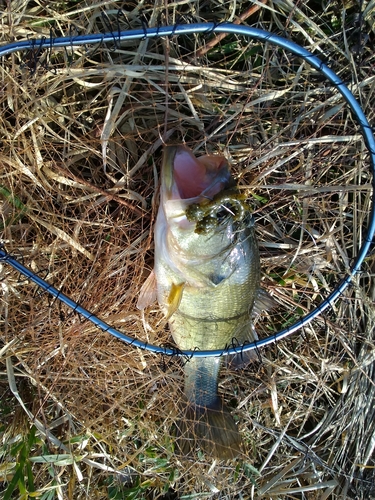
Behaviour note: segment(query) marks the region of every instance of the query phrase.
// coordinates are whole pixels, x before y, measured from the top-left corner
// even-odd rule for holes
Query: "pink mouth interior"
[[[183,149],[179,149],[175,155],[174,164],[174,180],[178,189],[181,198],[184,199],[193,198],[199,195],[207,186],[205,180],[206,175],[206,170],[204,166],[197,162],[196,158],[187,150]]]
[[[176,152],[173,168],[173,172],[175,184],[179,192],[181,199],[195,198],[212,185],[218,175],[218,172],[226,166],[225,159],[213,156],[204,156],[196,159],[189,150],[182,148]],[[223,186],[223,182],[217,182],[214,187],[210,195],[214,195],[220,191]]]

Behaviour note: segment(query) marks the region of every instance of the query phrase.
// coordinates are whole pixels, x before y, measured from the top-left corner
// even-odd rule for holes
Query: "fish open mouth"
[[[207,155],[196,158],[189,149],[183,146],[170,146],[165,148],[164,169],[163,173],[165,184],[167,188],[169,199],[190,199],[202,196],[206,197],[210,199],[226,187],[230,180],[230,174],[227,161],[223,157]]]

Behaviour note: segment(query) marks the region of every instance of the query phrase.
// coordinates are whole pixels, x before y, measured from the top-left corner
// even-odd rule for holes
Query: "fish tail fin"
[[[241,451],[241,437],[234,420],[229,411],[218,396],[214,404],[209,407],[199,406],[195,404],[186,402],[181,412],[181,417],[176,423],[176,444],[182,454],[187,455],[194,451],[197,447],[201,447],[207,454],[220,459],[231,459],[236,457]]]

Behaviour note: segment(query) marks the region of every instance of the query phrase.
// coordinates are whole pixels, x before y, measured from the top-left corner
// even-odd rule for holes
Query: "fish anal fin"
[[[274,309],[278,304],[268,292],[262,288],[259,288],[256,294],[251,315],[253,319],[260,315],[262,311]],[[250,364],[260,360],[260,356],[254,348],[253,350],[242,352],[229,356],[228,363],[228,368],[237,370],[244,368]],[[238,332],[237,339],[238,346],[246,342],[250,343],[258,341],[258,336],[251,320],[250,320],[248,325],[245,326],[242,331]]]
[[[253,318],[260,315],[264,310],[269,310],[275,308],[278,304],[274,298],[265,290],[263,288],[259,288],[256,295],[252,311]]]
[[[240,352],[236,354],[229,356],[228,367],[232,370],[238,370],[246,368],[249,365],[260,361],[259,354],[254,350],[249,350],[251,351]]]
[[[172,283],[171,287],[167,301],[167,308],[166,319],[168,320],[174,313],[178,308],[181,302],[184,288],[185,286],[185,282],[183,282],[178,284]]]
[[[230,369],[237,370],[242,369],[254,362],[259,361],[259,356],[256,350],[252,350],[243,352],[240,349],[239,352],[235,354],[228,356],[227,365]],[[241,345],[245,343],[253,343],[259,339],[254,326],[250,320],[249,324],[245,326],[243,330],[236,340],[236,344]]]
[[[143,310],[147,307],[154,303],[157,297],[157,286],[156,275],[153,269],[150,274],[142,285],[137,303],[137,307],[139,310]]]
[[[259,288],[256,293],[251,315],[247,324],[241,326],[237,333],[236,338],[237,344],[241,347],[245,342],[249,343],[256,342],[259,338],[252,321],[264,311],[268,311],[275,308],[278,305],[275,299],[263,288]],[[229,368],[236,370],[239,370],[256,361],[260,361],[258,352],[254,349],[250,351],[240,352],[229,357],[228,364]]]

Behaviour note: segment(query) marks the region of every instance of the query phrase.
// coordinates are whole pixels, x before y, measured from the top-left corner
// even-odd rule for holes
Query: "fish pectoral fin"
[[[174,313],[178,308],[181,302],[184,288],[186,283],[184,282],[178,284],[172,283],[171,287],[167,301],[167,308],[166,319],[168,320]]]
[[[157,295],[157,285],[156,276],[154,270],[152,271],[142,286],[140,292],[139,297],[137,303],[137,307],[139,310],[143,310],[150,305],[155,302]]]

